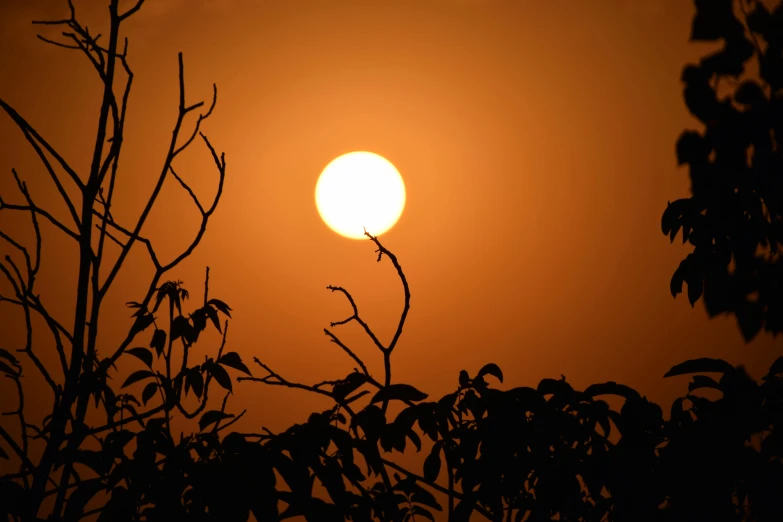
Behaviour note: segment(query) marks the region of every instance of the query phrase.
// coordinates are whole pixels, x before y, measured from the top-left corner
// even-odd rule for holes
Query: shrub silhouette
[[[686,282],[689,300],[693,305],[702,295],[709,316],[726,313],[735,315],[745,340],[753,339],[762,328],[774,335],[783,331],[783,276],[778,249],[783,239],[783,77],[783,2],[770,10],[760,0],[696,1],[696,14],[693,20],[691,40],[723,43],[724,48],[683,69],[684,97],[689,112],[705,125],[704,132],[684,131],[677,143],[677,163],[689,165],[692,196],[669,203],[662,217],[662,230],[673,242],[678,233],[694,247],[676,270],[671,280],[671,295],[678,295]],[[759,78],[744,73],[751,60],[758,64]],[[718,95],[726,88],[731,93],[723,98]]]
[[[3,210],[29,213],[36,230],[36,248],[32,253],[4,232],[0,234],[23,258],[22,270],[10,256],[0,267],[14,290],[14,297],[2,297],[30,314],[43,315],[64,359],[66,382],[57,384],[37,358],[30,342],[20,351],[23,361],[6,349],[0,349],[0,371],[17,385],[19,404],[8,418],[18,423],[18,434],[0,425],[0,514],[5,520],[192,521],[272,521],[301,516],[310,521],[416,521],[441,516],[455,522],[479,518],[495,521],[577,520],[582,521],[775,521],[783,519],[783,356],[758,383],[741,368],[717,359],[694,359],[675,366],[665,376],[692,375],[688,390],[667,412],[627,386],[610,381],[575,390],[565,379],[544,379],[535,387],[496,388],[504,380],[501,368],[490,362],[474,373],[461,370],[454,391],[436,400],[409,384],[392,382],[391,357],[400,340],[412,295],[398,258],[369,233],[380,262],[386,256],[398,274],[405,298],[397,328],[389,344],[383,344],[363,318],[351,293],[339,286],[326,287],[348,299],[353,314],[324,330],[329,340],[357,364],[345,378],[306,384],[290,381],[257,358],[253,359],[262,373],[254,375],[236,352],[225,351],[230,306],[209,296],[207,268],[203,301],[191,313],[184,310],[189,295],[180,281],[159,281],[195,249],[222,192],[207,209],[170,165],[175,156],[195,139],[211,108],[200,117],[191,136],[179,145],[175,134],[157,189],[169,173],[191,195],[202,214],[202,226],[192,245],[168,265],[159,262],[152,243],[139,234],[158,190],[133,230],[117,225],[109,212],[113,190],[101,194],[102,183],[115,175],[124,119],[124,99],[118,101],[109,88],[105,94],[99,135],[112,135],[108,152],[101,138],[89,180],[79,185],[82,209],[74,217],[77,233],[33,202],[17,176],[27,206],[3,204]],[[141,301],[128,303],[133,319],[127,338],[110,357],[101,357],[83,322],[95,320],[100,302],[86,297],[111,285],[113,274],[102,285],[94,270],[103,257],[91,255],[93,231],[126,251],[137,241],[146,247],[158,270]],[[243,374],[236,379],[327,396],[335,405],[277,434],[262,428],[258,433],[228,432],[240,416],[227,411],[227,399],[235,384],[229,371]],[[41,243],[36,220],[46,218],[79,241],[81,257],[76,327],[71,331],[56,322],[33,292]],[[111,1],[109,46],[103,49],[75,17],[50,24],[67,26],[68,45],[88,54],[110,84],[118,63],[128,72],[127,53],[117,51],[120,24],[142,6],[142,0],[121,15],[115,0]],[[25,418],[23,368],[31,365],[48,379],[54,395],[52,412],[39,427]],[[334,333],[336,326],[356,321],[374,343],[384,362],[383,378],[373,377],[363,360]],[[698,2],[693,31],[698,38],[720,34],[732,25],[723,2]],[[59,188],[61,182],[46,159],[53,156],[66,175],[73,171],[14,109],[0,99],[0,104],[35,148]],[[194,366],[187,355],[204,330],[215,327],[223,336],[216,355]],[[120,379],[109,380],[117,361],[132,355],[147,367]],[[393,453],[412,449],[423,453],[422,471],[406,469],[393,460]],[[175,439],[171,432],[171,412],[193,420],[193,432]],[[180,117],[202,105],[185,105],[182,59],[180,54]],[[226,164],[202,135],[215,163],[221,186]],[[227,391],[219,408],[207,405],[216,386]],[[198,405],[192,410],[184,402],[192,393]],[[740,237],[749,229],[730,231]],[[98,412],[106,419],[94,424]],[[66,203],[70,193],[59,190]],[[687,232],[693,241],[695,224]]]

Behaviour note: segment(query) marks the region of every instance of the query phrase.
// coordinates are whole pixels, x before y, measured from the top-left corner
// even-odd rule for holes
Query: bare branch
[[[339,287],[330,285],[326,288],[333,292],[338,291],[344,294],[348,300],[353,310],[353,315],[344,320],[330,323],[331,328],[332,327],[345,324],[353,320],[360,324],[367,334],[373,341],[376,346],[383,352],[389,350],[382,344],[374,333],[367,324],[359,317],[357,305],[349,292],[342,287]]]
[[[35,262],[34,267],[30,265],[29,255],[27,260],[29,273],[28,282],[28,291],[32,293],[36,275],[40,267],[42,240],[39,225],[34,208],[36,208],[27,189],[26,184],[21,181],[15,169],[12,169],[12,173],[16,181],[18,187],[20,191],[24,196],[30,208],[31,215],[31,219],[34,229],[36,249],[35,256]]]
[[[378,239],[377,236],[373,236],[365,230],[365,234],[379,249],[375,251],[379,254],[377,260],[379,262],[384,254],[390,259],[398,274],[403,286],[404,292],[404,307],[394,336],[388,347],[390,353],[394,348],[401,335],[406,318],[410,308],[410,299],[411,297],[408,283],[403,271],[395,255],[383,246]]]
[[[133,237],[133,233],[123,227],[110,218],[107,219],[105,215],[93,209],[93,214],[100,218],[101,220],[129,238]],[[135,236],[135,240],[145,245],[156,269],[160,269],[161,266],[158,259],[151,242],[149,239],[139,236]],[[121,243],[119,240],[112,237],[116,242],[120,244],[123,248],[127,246],[127,243]],[[95,226],[100,228],[100,224]]]
[[[55,158],[60,165],[70,177],[73,182],[81,189],[84,190],[84,184],[76,173],[70,166],[42,136],[14,109],[0,98],[0,105],[14,121],[31,144],[35,141],[37,143],[33,146],[45,165],[48,164],[48,160],[44,160],[43,152],[37,152],[41,149],[36,145],[40,144],[51,156]],[[57,179],[58,190],[63,194],[64,190],[59,189],[63,187]]]
[[[47,43],[55,46],[64,48],[72,50],[80,50],[80,46],[67,44],[50,39],[38,34],[37,38]]]
[[[268,375],[264,377],[237,377],[237,381],[253,381],[275,386],[282,386],[290,388],[299,389],[326,396],[338,403],[342,407],[353,417],[355,413],[345,401],[337,398],[330,392],[317,387],[288,381],[280,375],[273,371],[270,367],[263,363],[255,356],[253,361],[267,371]]]
[[[371,378],[366,366],[360,358],[328,329],[324,329],[325,334],[330,337],[331,342],[335,343],[353,359],[361,368],[366,377]]]
[[[188,193],[192,199],[202,215],[204,215],[204,210],[198,199],[191,188],[179,177],[172,166],[170,170],[173,176]]]
[[[69,229],[46,211],[38,207],[33,207],[20,205],[8,204],[0,199],[0,210],[6,209],[9,210],[29,212],[32,211],[44,217],[45,218],[71,238],[77,241],[79,240],[79,235]]]
[[[199,116],[192,133],[188,139],[178,148],[174,152],[174,156],[176,156],[190,145],[197,135],[199,134],[201,123],[209,117],[212,113],[216,104],[217,98],[217,88],[216,84],[213,84],[213,96],[211,104],[207,112]],[[188,112],[204,104],[202,102],[186,109]]]
[[[180,92],[179,113],[172,135],[168,152],[162,170],[152,194],[140,216],[129,240],[100,289],[99,295],[103,297],[119,271],[133,244],[140,232],[159,194],[174,159],[177,139],[185,116],[188,112],[197,108],[201,104],[185,107],[184,67],[182,53],[178,54]],[[169,264],[160,268],[148,291],[149,298],[161,275],[175,266],[190,254],[200,241],[206,228],[206,222],[216,206],[221,194],[225,175],[225,161],[224,156],[218,157],[206,136],[201,134],[214,159],[219,171],[220,177],[218,192],[211,208],[205,211],[199,233],[188,249]],[[149,300],[145,298],[145,302]]]
[[[133,15],[133,14],[139,10],[144,3],[145,0],[137,0],[136,4],[132,7],[130,8],[124,13],[120,15],[120,21],[122,21]]]
[[[33,469],[34,467],[21,447],[16,443],[11,435],[0,425],[0,435],[8,444],[11,448],[28,468]]]

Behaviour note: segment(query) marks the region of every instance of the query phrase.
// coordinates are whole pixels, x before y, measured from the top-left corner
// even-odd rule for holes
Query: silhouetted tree
[[[761,0],[695,0],[696,12],[692,26],[691,39],[697,41],[723,42],[721,49],[684,68],[682,75],[685,102],[691,114],[704,124],[704,131],[686,131],[679,138],[676,149],[678,162],[689,166],[692,195],[669,204],[662,217],[662,229],[673,241],[678,233],[694,247],[676,270],[671,280],[671,293],[676,296],[686,282],[689,301],[693,304],[703,295],[708,315],[727,313],[735,315],[745,340],[752,340],[762,328],[775,335],[783,330],[783,267],[779,250],[783,237],[783,5],[780,1],[771,11]],[[758,75],[747,70],[750,63],[758,64]]]
[[[128,42],[121,39],[121,25],[140,9],[145,0],[137,0],[122,11],[118,0],[108,2],[108,32],[101,38],[78,21],[73,3],[68,0],[68,18],[34,23],[63,30],[58,40],[39,35],[44,42],[81,53],[92,65],[103,88],[90,170],[78,173],[45,137],[21,114],[1,98],[0,106],[33,148],[69,212],[64,219],[37,203],[15,169],[12,173],[25,204],[13,204],[0,200],[0,210],[28,216],[34,229],[33,248],[25,247],[25,241],[0,230],[0,237],[15,251],[0,263],[0,271],[12,293],[0,296],[0,300],[18,307],[23,312],[26,344],[18,350],[21,360],[7,347],[0,348],[0,372],[16,384],[18,407],[11,414],[19,421],[15,426],[0,424],[0,511],[19,519],[32,520],[49,513],[49,520],[78,520],[93,497],[101,490],[110,491],[112,503],[133,488],[117,470],[128,463],[118,454],[133,435],[126,428],[137,422],[148,432],[155,416],[161,424],[160,437],[171,443],[170,414],[175,409],[187,417],[196,417],[205,407],[211,378],[230,391],[231,381],[223,366],[246,370],[237,353],[219,353],[201,365],[189,366],[188,352],[210,320],[225,336],[227,325],[221,327],[219,313],[230,315],[228,305],[207,295],[208,269],[202,306],[185,317],[181,304],[189,295],[178,282],[161,282],[167,274],[189,256],[198,245],[221,196],[226,168],[224,156],[218,154],[200,128],[215,106],[216,90],[210,107],[198,116],[193,129],[187,132],[182,125],[186,116],[205,107],[203,103],[186,103],[183,60],[179,54],[179,110],[168,151],[153,191],[136,222],[129,225],[115,221],[111,205],[119,196],[115,190],[133,76],[128,57]],[[36,291],[42,252],[41,220],[47,220],[70,239],[78,255],[73,325],[63,324],[50,312],[45,299]],[[159,258],[152,242],[141,232],[166,180],[174,180],[190,195],[201,214],[200,229],[187,248],[168,262]],[[128,303],[135,311],[125,339],[109,353],[98,353],[109,348],[99,335],[104,301],[135,244],[145,247],[156,271],[150,280],[145,282],[138,302]],[[197,139],[204,142],[218,173],[218,191],[213,201],[204,205],[174,168],[174,161]],[[28,422],[25,412],[26,373],[39,372],[51,392],[51,410],[40,425]],[[147,382],[141,396],[146,410],[135,396],[113,388],[107,380],[121,357],[131,354],[150,368],[130,374],[122,388],[139,381]],[[47,368],[37,353],[33,333],[33,317],[41,317],[55,342],[60,368]],[[200,401],[193,413],[183,408],[183,397],[191,388]],[[146,336],[152,326],[150,349],[130,346]],[[213,423],[227,415],[218,411],[210,412]],[[16,472],[8,472],[8,461],[19,463]],[[184,349],[174,354],[174,343],[181,343]],[[162,368],[156,369],[155,357],[163,359]],[[11,406],[12,398],[3,397],[3,406]],[[145,449],[139,438],[136,451]]]

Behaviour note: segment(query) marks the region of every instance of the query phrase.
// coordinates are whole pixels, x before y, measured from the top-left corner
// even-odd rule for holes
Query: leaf
[[[417,433],[411,429],[407,432],[407,436],[413,443],[416,447],[418,453],[421,449],[421,440]]]
[[[689,392],[702,388],[712,388],[717,390],[721,390],[720,384],[711,377],[703,375],[695,375],[692,382],[688,386]]]
[[[227,414],[219,410],[210,410],[203,414],[199,421],[199,425],[201,432],[209,425],[220,421],[224,419],[234,417],[234,414]]]
[[[84,509],[89,501],[101,490],[105,488],[100,479],[92,479],[83,482],[68,498],[63,519],[66,520],[78,520],[83,517]]]
[[[136,347],[128,350],[126,352],[136,357],[142,361],[148,368],[152,368],[153,357],[151,352],[146,348],[140,347]]]
[[[230,318],[231,317],[230,312],[231,308],[225,303],[217,299],[213,299],[208,300],[207,304],[211,305],[218,309],[221,312]]]
[[[155,374],[148,370],[140,370],[133,373],[129,376],[121,387],[122,388],[126,387],[136,382],[155,376]]]
[[[192,343],[194,340],[195,333],[193,328],[185,316],[179,315],[173,319],[171,327],[171,336],[173,340],[175,340],[181,337],[185,339],[188,342]]]
[[[686,361],[671,368],[663,377],[668,377],[703,372],[726,373],[733,372],[734,368],[731,364],[721,359],[705,358],[699,358]]]
[[[17,375],[15,371],[3,361],[0,361],[0,372],[4,372],[10,375]]]
[[[18,361],[11,353],[6,350],[2,348],[0,348],[0,358],[3,358],[8,360],[13,364],[19,363],[18,362]]]
[[[420,515],[434,522],[435,522],[435,519],[431,512],[426,509],[416,505],[414,505],[411,510],[412,515]]]
[[[208,372],[222,387],[232,393],[232,383],[230,377],[226,371],[222,366],[213,363],[206,368]]]
[[[391,384],[378,391],[373,397],[370,403],[373,404],[380,402],[392,400],[410,401],[412,402],[421,401],[427,398],[428,395],[418,390],[413,386],[405,384]]]
[[[157,328],[153,334],[152,339],[150,343],[150,347],[156,350],[157,355],[160,356],[162,353],[165,347],[167,336],[166,331]]]
[[[131,329],[132,334],[137,334],[143,331],[148,327],[154,322],[154,318],[152,314],[148,313],[143,314],[138,316],[137,317]]]
[[[205,312],[214,325],[217,330],[222,333],[222,329],[220,323],[217,313],[215,309],[209,306],[204,307]]]
[[[455,505],[454,510],[452,514],[452,522],[469,522],[473,511],[475,508],[475,501],[470,501],[466,498]]]
[[[626,385],[618,384],[612,380],[608,382],[591,385],[583,391],[585,395],[592,397],[599,395],[614,395],[622,397],[628,400],[640,399],[640,394],[635,390]]]
[[[783,373],[783,356],[780,356],[773,362],[767,375],[766,380],[776,375]]]
[[[229,352],[221,356],[217,361],[217,363],[236,369],[245,373],[248,375],[252,375],[246,366],[241,360],[241,358],[237,352]]]
[[[441,443],[435,443],[432,448],[423,465],[423,477],[430,482],[435,482],[440,472],[441,464],[440,454],[441,448]]]
[[[415,503],[421,504],[435,509],[441,512],[442,507],[431,492],[425,489],[415,482],[411,483],[412,488],[411,501]]]
[[[501,370],[498,365],[492,363],[488,363],[478,371],[477,377],[482,377],[485,375],[491,375],[495,377],[502,383],[503,381],[503,375]]]
[[[196,370],[189,374],[190,387],[191,386],[196,396],[200,399],[202,395],[204,386],[204,380],[200,370],[198,369],[194,369]]]
[[[142,401],[146,407],[147,402],[154,396],[158,389],[158,382],[151,382],[146,385],[142,392]]]
[[[106,437],[103,444],[104,448],[108,447],[120,450],[134,438],[136,434],[128,430],[124,429],[118,431],[109,433]]]
[[[469,373],[465,370],[461,370],[459,374],[459,384],[460,388],[465,388],[469,386],[470,382]]]
[[[332,389],[332,393],[335,398],[341,400],[360,387],[367,381],[366,377],[364,374],[357,372],[353,372],[346,377],[346,378],[335,383]]]

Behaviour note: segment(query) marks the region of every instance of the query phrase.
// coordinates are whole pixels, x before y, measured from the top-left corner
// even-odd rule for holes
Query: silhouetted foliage
[[[783,519],[783,357],[778,358],[760,383],[725,361],[705,358],[686,361],[673,367],[664,377],[691,375],[688,393],[674,401],[668,413],[626,385],[606,381],[576,391],[565,379],[544,379],[535,387],[496,388],[504,379],[501,367],[490,362],[476,372],[460,371],[454,391],[436,400],[410,384],[391,382],[391,358],[401,336],[410,307],[411,291],[398,258],[369,233],[379,258],[390,260],[403,286],[404,304],[394,336],[385,345],[363,319],[353,297],[344,287],[326,287],[346,297],[353,313],[324,331],[329,340],[357,365],[346,377],[307,385],[289,380],[255,357],[254,362],[266,375],[253,375],[238,353],[225,350],[231,307],[208,295],[208,268],[203,300],[191,313],[184,310],[190,295],[178,280],[160,283],[160,278],[194,250],[221,195],[207,210],[170,165],[180,149],[175,135],[160,181],[169,173],[190,194],[202,214],[202,225],[194,243],[170,264],[160,264],[151,242],[139,235],[146,211],[132,231],[116,223],[110,215],[111,190],[105,200],[100,189],[106,172],[114,173],[121,139],[111,139],[110,152],[82,186],[84,215],[97,217],[100,236],[118,242],[121,262],[133,242],[145,244],[157,271],[142,300],[126,303],[132,312],[128,336],[109,358],[97,354],[96,339],[85,335],[85,319],[97,320],[96,301],[87,300],[90,291],[101,294],[113,279],[81,278],[76,306],[83,308],[72,331],[57,323],[33,291],[41,243],[36,219],[47,218],[78,241],[87,276],[96,273],[102,256],[91,251],[94,224],[76,219],[76,232],[33,203],[23,182],[17,182],[28,205],[2,205],[3,210],[30,212],[36,232],[35,256],[2,230],[0,236],[21,253],[26,273],[9,257],[0,266],[16,295],[1,298],[23,309],[29,334],[31,313],[41,314],[57,342],[66,379],[56,383],[37,358],[30,340],[20,352],[44,377],[54,393],[52,412],[39,427],[25,420],[23,363],[11,351],[0,347],[0,372],[17,386],[19,406],[6,417],[19,422],[18,437],[0,425],[0,518],[15,521],[229,521],[278,521],[302,515],[307,521],[414,521],[444,516],[451,522],[466,522],[474,515],[492,521],[777,521]],[[244,415],[227,412],[227,401],[234,389],[235,379],[314,393],[330,398],[335,405],[277,434],[263,427],[255,434],[228,430]],[[126,55],[115,49],[120,23],[142,6],[143,0],[122,15],[112,0],[110,48],[104,49],[74,18],[50,23],[69,27],[72,44],[102,67],[117,59],[127,68]],[[693,34],[700,38],[738,37],[725,1],[698,2]],[[355,321],[371,339],[383,361],[384,378],[374,377],[363,360],[333,332],[333,328]],[[206,329],[214,327],[223,337],[216,354],[196,365],[188,355]],[[667,211],[675,235],[680,228],[702,253],[701,230],[715,230],[705,216],[687,224]],[[104,123],[121,136],[124,115],[112,93],[106,93]],[[50,146],[2,99],[2,105],[38,152]],[[405,469],[391,458],[412,448],[422,456],[421,471]],[[192,433],[173,437],[170,418],[174,412],[192,421]],[[144,368],[115,380],[118,360],[139,360]],[[707,61],[732,72],[737,68],[732,52]],[[226,163],[203,137],[217,166],[222,186]],[[180,56],[180,117],[201,105],[185,106]],[[742,242],[749,228],[731,229],[731,248]],[[219,409],[207,405],[216,388],[226,391]],[[674,204],[690,208],[702,195]],[[101,160],[103,140],[95,155]],[[707,290],[714,282],[704,275]]]
[[[689,166],[692,196],[669,203],[662,219],[662,230],[673,242],[678,233],[695,248],[680,264],[671,280],[671,292],[675,297],[687,283],[688,298],[692,305],[702,296],[709,316],[726,313],[735,315],[745,340],[753,339],[762,328],[775,335],[783,330],[783,271],[779,251],[783,234],[783,2],[770,9],[760,0],[697,0],[691,35],[691,40],[724,43],[721,49],[684,68],[682,75],[685,102],[691,114],[704,124],[704,131],[685,131],[678,140],[676,149],[678,164]],[[748,71],[748,64],[758,65],[758,75]]]

